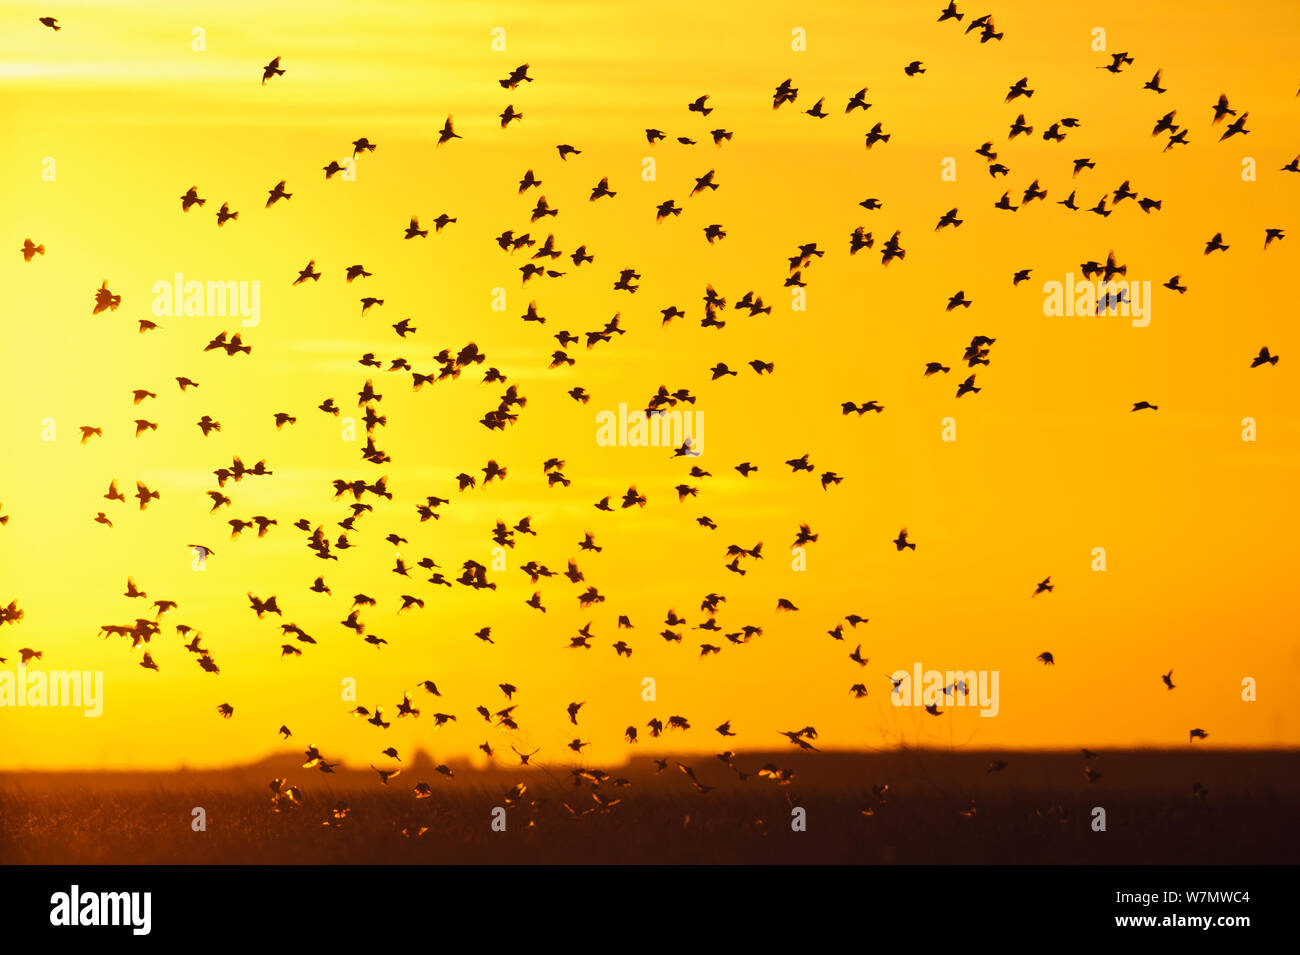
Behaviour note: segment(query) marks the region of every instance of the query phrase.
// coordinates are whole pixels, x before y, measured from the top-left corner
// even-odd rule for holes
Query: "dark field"
[[[712,791],[702,794],[669,756],[669,769],[657,776],[648,757],[609,770],[601,785],[572,777],[569,766],[479,772],[455,766],[450,780],[419,759],[384,787],[370,770],[321,775],[289,757],[229,770],[122,774],[0,773],[0,864],[411,863],[866,863],[1207,864],[1288,863],[1300,859],[1300,756],[1293,752],[1195,751],[1105,752],[1089,763],[1073,753],[761,753],[737,755],[735,765],[749,774],[770,763],[794,773],[788,785],[755,774],[744,780],[714,758],[683,759]],[[303,791],[299,804],[274,811],[269,781],[280,776]],[[792,806],[806,809],[806,832],[791,831]],[[492,807],[506,808],[506,832],[490,829]],[[206,809],[207,831],[191,831],[192,808]],[[1093,807],[1106,810],[1106,832],[1091,829]],[[418,800],[411,789],[428,781],[433,796]],[[1085,764],[1102,774],[1095,784],[1084,778]],[[1006,760],[1006,770],[988,773],[993,759]],[[340,800],[348,806],[345,818],[333,819]],[[872,789],[887,783],[882,802]],[[506,795],[521,782],[523,795]]]

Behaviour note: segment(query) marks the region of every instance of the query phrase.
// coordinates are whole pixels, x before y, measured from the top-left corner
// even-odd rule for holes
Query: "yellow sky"
[[[1183,746],[1193,725],[1225,747],[1297,745],[1300,722],[1285,693],[1300,667],[1289,555],[1297,528],[1292,239],[1263,248],[1264,228],[1294,225],[1300,176],[1277,171],[1295,155],[1297,7],[1278,2],[1233,19],[1212,3],[999,4],[994,43],[938,18],[939,3],[743,6],[312,4],[63,4],[57,34],[35,21],[49,10],[6,3],[0,45],[8,319],[1,354],[0,605],[17,598],[26,619],[0,629],[0,657],[39,648],[42,668],[104,671],[104,715],[37,707],[0,710],[0,767],[157,766],[235,763],[274,750],[281,722],[332,757],[365,764],[386,744],[447,759],[513,743],[561,761],[576,734],[596,764],[624,759],[623,727],[678,713],[694,727],[666,742],[698,752],[786,746],[778,732],[816,725],[822,746]],[[691,389],[707,422],[699,496],[679,505],[673,489],[689,468],[663,449],[598,446],[596,412],[643,405],[659,386]],[[261,324],[241,330],[252,357],[201,350],[231,319],[174,316],[140,336],[158,280],[260,281]],[[1130,280],[1153,283],[1152,322],[1043,316],[1043,285],[1114,249]],[[924,668],[999,671],[1002,705],[993,720],[959,709],[938,718],[889,705],[886,672]],[[403,558],[434,557],[451,578],[466,559],[492,564],[492,524],[531,515],[539,536],[519,539],[492,593],[395,577],[390,531],[408,538]],[[329,482],[387,474],[394,499],[362,517],[340,562],[316,560],[291,522],[304,516],[335,538],[346,509]],[[492,239],[506,228],[592,251],[595,263],[527,283]],[[179,602],[150,648],[161,672],[139,668],[140,652],[95,630],[145,613],[122,595],[129,573],[150,596]],[[329,395],[350,414],[367,376],[384,396],[376,441],[393,462],[375,467],[316,405]],[[410,376],[357,366],[364,351],[432,373],[434,353],[475,341],[488,358],[461,376],[412,393]],[[689,627],[680,646],[657,636],[670,607],[697,626],[706,593],[723,593],[722,629],[765,628],[744,647]],[[346,677],[392,717],[405,689],[425,714],[382,733],[349,714],[339,687]],[[617,312],[627,334],[548,371],[555,332],[597,330]],[[255,619],[245,592],[271,595],[319,644],[281,661],[279,618]],[[529,399],[514,427],[491,433],[477,423],[506,387],[478,380],[493,365]],[[1128,199],[1107,219],[1055,205],[1073,188],[1086,208],[1124,182],[1164,205],[1146,216]],[[276,473],[226,486],[235,505],[210,516],[205,492],[234,454]],[[793,311],[785,259],[813,240],[827,253],[804,270],[808,310]],[[362,618],[389,644],[377,650],[340,625],[356,592],[379,600]],[[488,726],[473,708],[506,706],[499,682],[517,684],[519,735]],[[349,183],[320,172],[362,135],[378,144]],[[161,490],[146,512],[101,498],[111,479]],[[1224,91],[1251,133],[1220,143],[1210,107]],[[510,468],[506,481],[460,494],[453,478],[494,459]],[[204,674],[171,628],[196,626],[223,672]],[[530,582],[516,568],[532,558],[559,572],[573,556],[588,580]],[[259,513],[280,519],[267,537],[230,540],[225,520]],[[1136,62],[1114,76],[1090,45],[1095,26]],[[1167,152],[1149,128],[1172,108],[1192,145]],[[728,299],[724,330],[699,327],[706,283]],[[602,515],[592,503],[636,484],[649,505]],[[974,334],[995,337],[990,366],[966,370],[960,354]],[[1037,179],[1049,197],[1011,214],[991,206]],[[763,543],[743,578],[724,570],[726,545]],[[407,219],[458,218],[429,239],[403,240]],[[788,552],[801,522],[820,535],[797,573]],[[1011,175],[992,181],[974,148],[989,139]],[[418,523],[414,507],[429,494],[452,498],[438,522]],[[123,306],[92,318],[93,292],[105,278]],[[898,229],[908,257],[883,269],[878,245]],[[1081,119],[1064,143],[1043,142],[1040,131],[1066,115]],[[749,289],[774,309],[754,319],[730,308]],[[871,618],[839,644],[826,634],[848,612]],[[569,488],[547,488],[541,463],[564,458]],[[526,61],[536,81],[509,92],[495,82]],[[799,101],[773,112],[771,92],[789,75]],[[839,403],[875,399],[885,413],[841,417]],[[878,247],[849,257],[848,235],[864,225]],[[216,548],[203,574],[191,570],[190,542]],[[436,131],[450,114],[464,139],[435,148]],[[625,267],[642,273],[635,296],[611,288]],[[294,198],[265,210],[266,191],[283,178]],[[694,180],[713,168],[719,190],[687,198]],[[845,117],[844,102],[865,85],[871,109]],[[1035,96],[1004,105],[1007,88],[1024,75]],[[1007,126],[1023,111],[1035,134],[1007,142]],[[194,184],[208,204],[183,214],[178,197]],[[287,73],[260,86],[261,65],[278,54]],[[955,385],[973,370],[983,392],[954,400]],[[426,610],[395,615],[400,593],[426,598]],[[584,611],[575,598],[590,583],[609,599]],[[671,197],[685,212],[656,225],[654,207]],[[862,135],[877,121],[892,138],[866,151]],[[781,462],[807,452],[817,472],[794,474]],[[889,541],[905,525],[919,548],[899,554]],[[28,265],[17,252],[27,236],[48,249]],[[1263,345],[1282,357],[1277,367],[1248,368]],[[213,212],[226,200],[241,216],[218,231]],[[594,650],[564,647],[591,620]],[[503,132],[495,118],[508,102],[525,115]],[[934,222],[955,206],[965,224],[935,233]],[[560,214],[528,225],[539,194]],[[290,287],[309,258],[325,277]],[[708,368],[722,360],[741,374],[711,383]],[[704,118],[685,107],[705,92],[716,112]],[[661,330],[658,311],[673,304],[688,313]],[[576,730],[563,714],[568,701],[587,701]],[[193,423],[207,413],[223,428],[205,439]],[[78,426],[102,425],[104,437],[80,446]],[[389,327],[407,316],[419,330],[403,341]],[[375,274],[348,285],[342,270],[356,263]],[[278,433],[270,417],[283,409],[300,420]],[[1190,290],[1182,297],[1159,286],[1175,273]],[[823,492],[815,476],[828,469],[845,481]],[[714,222],[728,238],[710,247],[701,230]],[[1035,582],[1050,574],[1057,590],[1031,599]],[[587,201],[602,176],[618,196]],[[760,380],[745,364],[753,358],[776,363]],[[1258,681],[1258,701],[1241,702],[1245,677]],[[735,138],[715,149],[707,131],[720,126]],[[1258,160],[1257,181],[1242,181],[1243,157]],[[1071,160],[1086,155],[1097,165],[1073,178]],[[528,167],[544,186],[516,194]],[[533,299],[547,324],[519,321]],[[827,120],[801,113],[825,95]],[[1166,94],[1141,89],[1158,67]],[[1106,548],[1107,571],[1092,571],[1094,547]],[[1258,440],[1241,440],[1244,417],[1257,421]],[[641,700],[643,678],[657,681],[657,701]],[[792,29],[806,30],[807,50],[791,51]],[[1201,254],[1216,231],[1231,250]],[[959,288],[974,306],[944,312]],[[306,590],[324,572],[332,598]],[[579,554],[587,530],[605,550]],[[133,387],[159,393],[133,408]],[[137,416],[160,426],[133,438]],[[362,317],[360,296],[386,300]],[[923,379],[932,359],[953,371]],[[413,688],[436,680],[441,701]],[[435,709],[459,718],[434,730]],[[523,605],[539,589],[546,614]],[[846,659],[860,641],[866,669]],[[646,126],[670,135],[650,148]],[[562,163],[557,143],[583,150]],[[201,382],[182,395],[174,375]]]

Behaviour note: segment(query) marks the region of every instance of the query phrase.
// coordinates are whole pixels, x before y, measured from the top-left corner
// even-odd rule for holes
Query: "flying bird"
[[[285,70],[280,67],[281,57],[278,56],[274,58],[263,68],[263,72],[261,85],[265,86],[268,80],[275,76],[284,75]]]

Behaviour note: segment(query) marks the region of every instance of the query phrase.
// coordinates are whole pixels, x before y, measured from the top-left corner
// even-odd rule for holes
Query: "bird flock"
[[[275,481],[276,471],[266,459],[249,463],[237,457],[195,467],[211,477],[211,487],[194,495],[193,505],[207,508],[213,537],[228,534],[231,542],[255,533],[257,538],[294,531],[301,535],[303,567],[319,561],[312,571],[303,573],[302,592],[292,595],[247,593],[237,599],[257,621],[275,619],[283,640],[278,650],[281,659],[300,657],[322,641],[349,635],[377,651],[389,644],[372,626],[372,620],[384,613],[436,613],[437,593],[456,587],[483,592],[487,601],[498,586],[497,572],[471,556],[450,569],[427,555],[409,563],[402,550],[414,545],[400,532],[373,526],[404,513],[420,525],[439,520],[459,497],[497,482],[505,482],[522,468],[540,468],[550,494],[577,495],[579,479],[559,456],[538,462],[503,462],[488,452],[484,464],[447,475],[444,486],[422,497],[400,502],[391,490],[383,466],[394,461],[381,445],[390,420],[384,410],[384,390],[401,388],[408,379],[413,391],[470,376],[501,389],[496,405],[483,410],[477,422],[485,428],[484,447],[490,446],[492,433],[527,425],[527,397],[473,341],[443,347],[426,362],[398,357],[382,360],[374,353],[359,355],[355,398],[366,436],[360,455],[369,469],[364,476],[335,479],[318,491],[339,513],[333,529],[294,515],[246,514],[231,516],[245,482]],[[526,289],[560,280],[573,271],[611,268],[596,249],[581,244],[569,251],[558,248],[555,233],[533,234],[558,219],[567,199],[598,203],[634,202],[610,175],[593,175],[589,194],[562,198],[557,206],[542,193],[543,180],[529,167],[511,187],[522,200],[519,222],[505,223],[488,253],[519,261],[520,285]],[[522,573],[536,589],[524,603],[543,619],[549,602],[574,599],[581,609],[613,617],[614,639],[593,621],[556,642],[556,653],[599,650],[629,659],[637,649],[638,625],[617,609],[618,594],[603,592],[591,564],[604,550],[597,531],[587,531],[581,540],[555,543],[556,548],[571,547],[561,571],[531,558],[510,573]],[[527,767],[544,748],[528,747],[519,733],[527,711],[515,697],[527,702],[527,689],[504,678],[497,685],[502,698],[468,713],[443,712],[439,685],[425,674],[411,674],[410,691],[388,704],[357,705],[350,711],[382,734],[396,721],[424,719],[437,728],[454,721],[480,719],[493,735],[479,746],[489,758]],[[199,668],[212,677],[215,688],[223,671],[214,648],[204,646],[201,631],[181,622],[164,631],[163,618],[180,610],[176,601],[156,596],[128,575],[122,597],[128,606],[152,609],[124,611],[122,619],[99,625],[100,636],[121,639],[143,669],[159,671],[154,642],[175,636]],[[1203,139],[1218,143],[1249,134],[1247,109],[1234,106],[1226,94],[1199,112],[1162,108],[1169,92],[1158,68],[1140,89],[1151,94],[1153,122],[1151,137],[1165,136],[1163,152],[1196,146]],[[701,659],[739,651],[764,634],[763,621],[724,623],[726,595],[711,591],[702,597],[695,622],[669,608],[655,637],[673,646],[694,642]],[[799,110],[818,123],[831,117],[838,101],[849,120],[867,117],[859,131],[863,150],[889,149],[896,134],[888,131],[889,117],[877,119],[867,86],[836,99],[819,95],[813,103],[791,77],[774,83],[770,93],[755,90],[755,97],[770,98],[772,110]],[[702,466],[689,438],[673,449],[673,459],[680,462],[681,481],[673,488],[639,490],[635,483],[623,491],[600,495],[585,505],[594,513],[669,506],[706,499],[711,471]],[[676,303],[655,307],[660,329],[675,321],[699,321],[700,327],[723,331],[739,317],[773,320],[773,309],[756,289],[730,300],[709,284],[704,290],[697,315]],[[574,735],[560,752],[546,753],[543,759],[578,761],[573,783],[591,785],[591,803],[581,811],[609,812],[621,801],[610,790],[629,784],[583,763],[583,752],[592,742],[582,737],[583,700],[569,702],[562,715]],[[618,315],[581,334],[561,330],[537,356],[539,365],[551,370],[572,367],[577,363],[577,347],[584,346],[594,359],[625,336],[649,336],[657,329],[628,326]],[[391,544],[395,552],[392,570],[403,590],[391,603],[348,586],[350,550],[373,538]],[[966,365],[954,397],[975,401],[984,389],[975,376],[991,363],[996,338],[977,334],[949,359],[940,355],[915,370],[918,377],[934,380],[950,374],[955,366]],[[129,493],[142,513],[163,494],[193,493],[153,487],[134,479],[119,487],[118,477],[111,477],[100,500],[81,502],[88,528],[93,522],[112,532],[118,511],[130,506]],[[746,480],[761,480],[768,470],[785,467],[793,474],[805,473],[827,494],[841,493],[839,486],[854,479],[803,452],[771,461],[743,461],[729,466]],[[1163,200],[1139,193],[1127,179],[1114,188],[1081,199],[1081,187],[1054,201],[1067,210],[1109,217],[1127,201],[1147,215],[1160,214]],[[680,146],[695,147],[705,138],[717,149],[741,149],[745,132],[724,127],[726,108],[705,94],[674,107],[683,117],[698,117],[716,125],[705,134],[671,136]],[[337,633],[313,635],[285,618],[300,601],[329,599],[336,591],[351,598]],[[671,224],[696,197],[727,187],[713,168],[700,174],[686,193],[657,202],[644,213],[647,228]],[[1033,136],[1037,128],[1044,142],[1067,143],[1072,131],[1095,119],[1065,116],[1045,120],[1019,112],[1007,129],[1006,140]],[[878,239],[863,225],[841,240],[848,256],[878,251],[882,268],[908,260],[901,229]],[[815,276],[816,264],[830,249],[814,241],[796,244],[777,275],[784,289],[803,287]],[[959,29],[981,45],[1004,39],[991,16],[969,17],[952,1],[939,12],[936,30]],[[315,284],[332,271],[342,275],[344,289],[369,288],[376,271],[358,263],[327,271],[304,254],[305,265],[296,274],[283,277],[287,286]],[[268,408],[265,416],[277,430],[293,428],[310,415],[342,416],[352,401],[305,399],[300,406],[288,409]],[[547,530],[526,515],[496,522],[486,533],[492,545],[510,551],[526,538],[539,538]],[[455,229],[459,217],[443,212],[424,220],[417,214],[391,228],[406,241],[419,242]],[[677,713],[626,726],[621,738],[627,743],[695,729],[690,719]],[[663,386],[645,399],[644,412],[647,418],[696,404],[695,385]],[[201,350],[235,362],[256,361],[254,341],[246,342],[239,331],[222,331],[212,337]],[[546,71],[525,62],[497,81],[511,98],[527,90],[531,96],[545,95]],[[720,546],[721,566],[739,581],[764,554],[761,542]],[[1004,190],[990,205],[1010,214],[1031,203],[1048,201],[1048,192],[1036,177],[1021,191]],[[717,758],[742,780],[755,776],[785,785],[794,777],[792,771],[769,762],[750,771],[739,767],[735,753],[726,749]],[[816,751],[817,729],[809,725],[796,729],[771,729],[766,738],[746,740],[759,749],[776,736],[798,750]],[[387,787],[402,771],[402,757],[396,747],[376,744],[373,768],[379,783]],[[619,263],[609,271],[610,291],[635,302],[641,274],[637,267]],[[119,311],[124,301],[106,278],[91,290],[91,316],[104,316]],[[277,55],[261,68],[260,84],[268,89],[294,82],[294,64]],[[197,183],[179,192],[177,216],[201,215],[214,196]],[[1110,282],[1128,271],[1111,250],[1103,261],[1083,262],[1084,276]],[[1011,177],[1013,171],[1000,161],[994,139],[970,146],[984,162],[992,180]],[[501,136],[543,107],[509,102],[498,115]],[[1027,75],[1009,82],[1004,102],[1028,110],[1036,91]],[[324,755],[329,748],[310,743],[305,746],[302,768],[329,774],[340,764]],[[283,204],[298,202],[288,179],[278,179],[267,189],[263,215]],[[837,642],[870,622],[866,613],[843,613],[826,635]],[[901,519],[896,539],[879,541],[881,548],[892,546],[901,561],[927,542],[913,538]],[[278,810],[301,802],[302,790],[279,778],[271,783],[273,806]],[[839,415],[884,415],[890,410],[879,399],[841,401]],[[61,252],[28,237],[19,251],[32,268]],[[1110,54],[1098,67],[1127,80],[1137,59],[1125,52]],[[1256,369],[1277,367],[1279,359],[1265,344],[1255,355],[1221,357]],[[229,198],[211,213],[223,231],[247,227]],[[1205,240],[1202,255],[1229,254],[1248,237],[1230,240],[1221,231]],[[435,134],[437,149],[454,150],[463,138],[449,115]],[[202,391],[203,366],[196,363],[191,375],[175,376],[176,396]],[[1063,153],[1061,161],[1074,178],[1095,175],[1096,161]],[[704,513],[694,519],[704,540],[688,546],[715,547],[712,535],[726,525]],[[540,294],[519,318],[522,328],[543,327],[548,321]],[[964,224],[960,209],[937,210],[933,231],[957,230]],[[97,423],[80,426],[81,443],[110,440],[114,427]],[[0,626],[15,627],[23,622],[24,612],[16,598],[0,608]],[[139,417],[121,428],[139,438],[160,428],[144,409]],[[628,133],[652,149],[670,138],[670,133],[657,127]],[[1056,587],[1050,575],[1036,583],[1026,582],[1026,598],[1050,599]],[[1286,238],[1285,229],[1271,222],[1259,225],[1264,250]],[[223,551],[202,543],[183,543],[197,560],[220,560]],[[211,704],[215,717],[238,719],[238,705],[220,698],[219,689]],[[583,148],[566,142],[554,145],[559,162],[582,162]],[[145,407],[172,399],[144,388],[132,392],[133,406]],[[360,316],[384,307],[382,293],[355,296]],[[807,522],[799,522],[791,547],[805,547],[820,538]],[[727,228],[719,222],[703,227],[704,240],[710,246],[727,241]],[[696,768],[677,762],[687,784],[703,794],[713,788],[697,777]],[[899,67],[910,82],[923,83],[927,67],[916,59]],[[961,289],[948,293],[946,311],[971,308],[972,299]],[[205,413],[193,423],[204,437],[222,430],[222,422]],[[777,372],[774,360],[756,359],[748,363],[754,375],[766,379]],[[742,374],[720,361],[708,369],[708,383]],[[362,135],[351,143],[353,160],[382,146]],[[334,159],[314,173],[328,180],[346,170],[347,164]],[[399,343],[418,331],[409,318],[391,325]],[[869,666],[860,641],[845,662],[857,671]],[[725,743],[740,735],[729,719],[711,730]],[[858,700],[869,695],[871,681],[858,681],[841,689]],[[779,596],[773,603],[771,613],[802,613],[792,600]],[[1084,775],[1093,784],[1102,777],[1092,766],[1096,754],[1084,749]],[[323,825],[338,827],[348,816],[346,804],[338,804]],[[1160,405],[1147,396],[1133,401],[1131,411],[1159,412]],[[470,635],[485,646],[494,644],[493,626],[487,624]],[[413,785],[413,799],[430,798],[435,792],[428,780]],[[1006,278],[1014,287],[1029,280],[1033,268],[1025,266]],[[574,401],[586,405],[592,395],[577,385],[564,392]],[[138,334],[164,334],[159,323],[140,318]],[[1190,291],[1177,274],[1162,284],[1180,296]],[[16,650],[24,664],[41,659],[42,651],[26,647]],[[1170,691],[1175,690],[1172,671],[1151,675]],[[1280,173],[1300,173],[1299,155],[1277,168]],[[884,201],[870,197],[858,204],[868,212],[881,209]],[[41,17],[40,23],[54,32],[65,28],[56,17]],[[1036,657],[1045,667],[1058,664],[1053,652],[1046,649]],[[880,691],[896,694],[902,681],[891,676]],[[287,720],[274,732],[284,741],[294,736]],[[1202,728],[1191,728],[1188,741],[1205,740],[1209,734]],[[443,776],[453,776],[452,768],[440,763],[434,771]],[[0,528],[21,516],[0,513]],[[990,763],[989,773],[1005,770],[1006,760]],[[940,718],[946,710],[927,705],[927,713]],[[960,686],[945,688],[946,695],[971,691]],[[668,759],[655,760],[660,772],[670,768]],[[1121,300],[1098,304],[1099,312]],[[295,240],[307,245],[310,236],[297,236]],[[513,798],[524,798],[522,783]],[[878,787],[877,800],[882,801],[885,787]],[[974,802],[961,813],[974,814]],[[96,407],[87,403],[85,410],[89,415]],[[250,83],[260,80],[251,70]]]

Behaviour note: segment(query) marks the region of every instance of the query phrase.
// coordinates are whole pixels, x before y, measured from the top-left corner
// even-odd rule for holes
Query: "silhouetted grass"
[[[1054,761],[1078,761],[1063,754],[1009,754],[1009,770],[988,775],[985,754],[928,754],[924,774],[904,774],[900,754],[864,757],[857,754],[782,755],[787,763],[820,767],[786,786],[755,776],[743,781],[724,767],[693,759],[702,782],[719,788],[702,794],[675,767],[654,776],[641,760],[622,771],[628,785],[572,783],[564,770],[461,773],[452,781],[429,776],[416,767],[384,788],[369,774],[345,773],[335,780],[299,770],[292,781],[304,788],[300,805],[273,812],[270,788],[252,781],[256,773],[139,774],[112,778],[88,774],[60,777],[60,785],[16,774],[0,780],[0,861],[10,863],[137,864],[298,863],[944,863],[1177,864],[1290,862],[1300,829],[1295,754],[1111,754],[1103,758],[1108,775],[1095,785],[1063,778]],[[1214,781],[1202,799],[1159,766],[1146,776],[1126,779],[1125,760],[1133,767],[1200,759],[1202,774]],[[506,807],[506,832],[491,830],[492,807]],[[792,806],[806,811],[807,830],[791,831]],[[416,800],[410,786],[428,778],[435,795]],[[206,832],[191,831],[192,809],[206,810]],[[1093,807],[1106,809],[1106,832],[1092,830]],[[521,781],[528,789],[509,804],[504,794]],[[881,802],[871,787],[894,777]],[[340,800],[348,805],[346,818],[334,821],[332,812]],[[845,770],[860,764],[874,767],[867,775]]]

